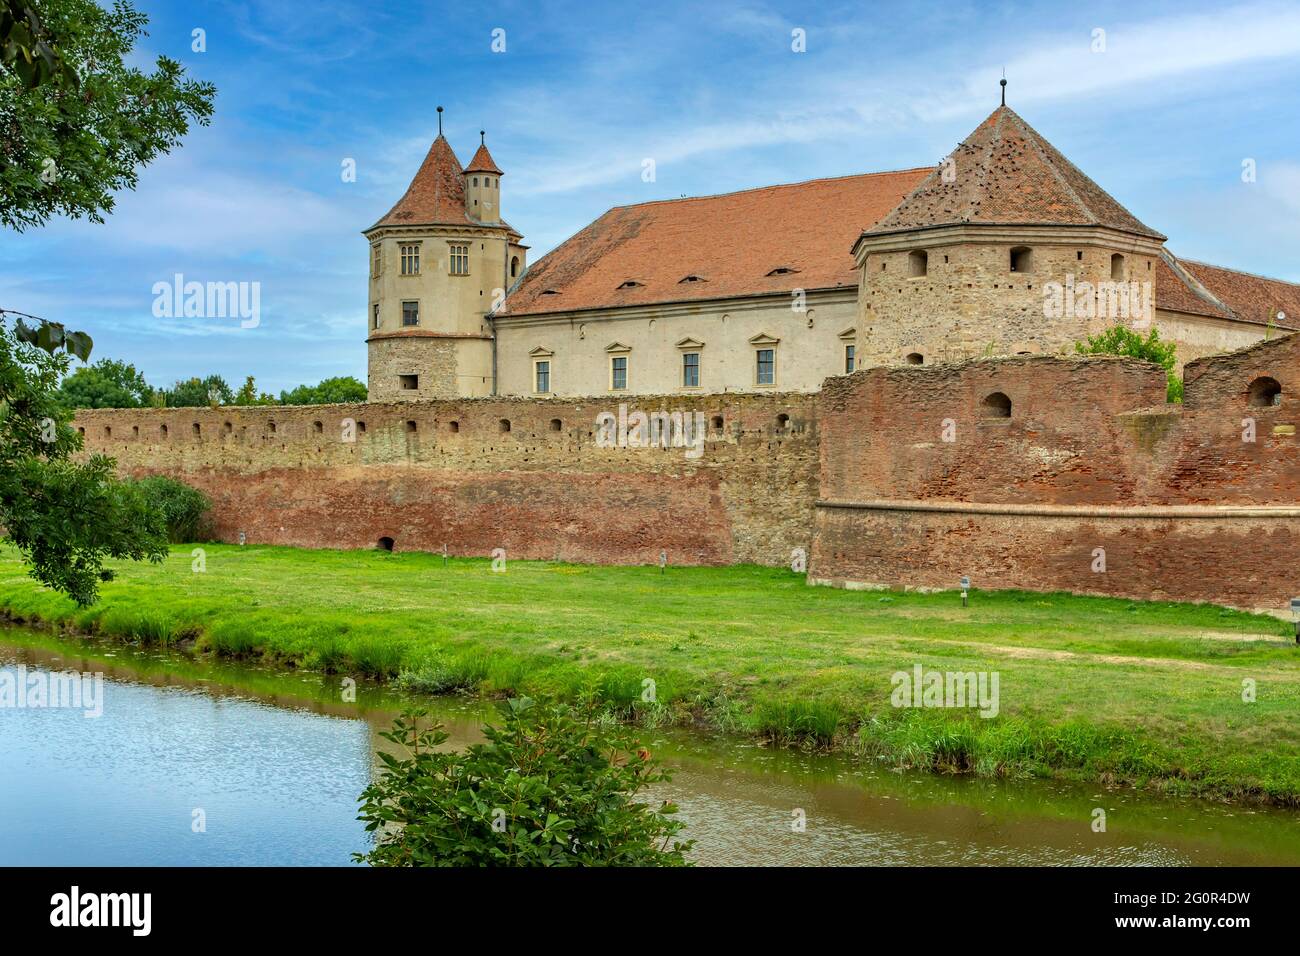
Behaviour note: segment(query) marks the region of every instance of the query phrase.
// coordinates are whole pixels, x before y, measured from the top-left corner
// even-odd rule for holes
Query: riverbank
[[[182,546],[161,566],[120,564],[100,603],[88,610],[32,584],[11,548],[0,551],[0,610],[16,621],[208,654],[373,678],[431,693],[595,695],[621,716],[649,725],[691,724],[864,753],[903,766],[995,776],[1031,775],[1117,782],[1183,793],[1300,806],[1300,657],[1286,621],[1212,607],[1010,592],[975,592],[967,609],[953,593],[922,595],[809,588],[792,572],[763,568],[621,568],[510,561],[503,573],[493,573],[490,561],[408,553],[306,551],[287,548],[204,545],[201,563]],[[894,707],[895,674],[922,671],[998,674],[996,716],[983,719],[973,707]]]

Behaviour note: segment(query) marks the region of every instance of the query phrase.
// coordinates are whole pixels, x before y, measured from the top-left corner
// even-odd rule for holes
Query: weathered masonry
[[[89,451],[113,455],[125,474],[168,473],[205,490],[214,500],[217,536],[226,541],[338,548],[392,547],[485,556],[498,546],[514,557],[605,563],[653,563],[665,551],[672,564],[787,563],[803,549],[814,584],[951,587],[965,574],[980,588],[1018,588],[1213,602],[1277,610],[1300,588],[1300,335],[1285,336],[1227,355],[1188,363],[1184,404],[1167,405],[1162,370],[1130,359],[1027,357],[920,366],[877,366],[827,380],[821,392],[631,398],[622,414],[675,412],[701,423],[700,449],[600,442],[599,415],[620,416],[619,404],[604,400],[457,399],[426,402],[295,407],[83,411],[76,417]]]

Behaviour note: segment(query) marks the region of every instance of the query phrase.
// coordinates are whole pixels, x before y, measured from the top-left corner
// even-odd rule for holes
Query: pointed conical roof
[[[371,229],[381,226],[425,224],[464,224],[470,220],[466,212],[463,173],[460,163],[445,137],[440,134],[432,144],[424,160],[401,199]]]
[[[1143,224],[1050,144],[1011,109],[1001,105],[950,154],[951,165],[946,161],[863,236],[939,226],[968,223],[1010,225],[1096,225],[1163,240],[1164,236]]]
[[[498,175],[504,175],[502,171],[497,167],[485,143],[481,143],[465,170],[467,172],[486,172]]]

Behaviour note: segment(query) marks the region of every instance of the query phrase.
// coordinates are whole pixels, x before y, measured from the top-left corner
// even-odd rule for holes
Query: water
[[[349,865],[351,853],[366,849],[366,835],[356,817],[356,797],[374,774],[380,731],[409,698],[379,687],[359,686],[356,703],[343,703],[338,679],[233,665],[196,663],[182,654],[66,640],[18,629],[0,631],[0,670],[103,672],[103,716],[90,720],[76,709],[0,708],[0,865],[291,865]],[[679,803],[699,863],[711,865],[1104,864],[1300,865],[1300,813],[1169,799],[1127,790],[1036,781],[986,781],[898,771],[852,758],[765,748],[742,739],[679,731],[642,733],[654,754],[675,769],[675,778],[653,794]],[[486,705],[454,699],[434,703],[456,746],[476,739]],[[1094,808],[1106,810],[1106,833],[1092,831]]]

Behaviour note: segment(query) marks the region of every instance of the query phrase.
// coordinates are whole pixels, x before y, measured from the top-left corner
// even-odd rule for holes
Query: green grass
[[[182,645],[196,652],[369,677],[428,693],[594,695],[619,716],[651,726],[693,723],[785,742],[855,750],[904,766],[986,775],[1053,775],[1300,806],[1300,655],[1287,622],[1215,607],[1016,592],[974,592],[966,610],[954,593],[920,595],[812,588],[791,572],[750,566],[715,568],[596,567],[512,560],[505,573],[493,573],[488,561],[409,553],[310,551],[287,548],[206,545],[206,573],[191,572],[190,546],[177,547],[163,566],[122,563],[99,604],[86,610],[30,581],[13,549],[0,549],[0,608],[16,621],[43,622],[150,645]],[[1000,713],[984,720],[972,710],[893,708],[890,675],[919,663],[927,670],[999,672]],[[1242,702],[1246,679],[1255,681],[1257,701]],[[641,699],[653,680],[655,701]]]

